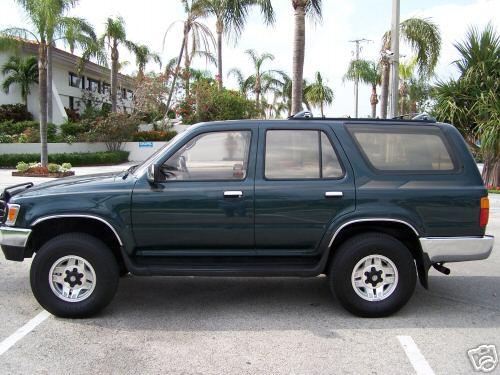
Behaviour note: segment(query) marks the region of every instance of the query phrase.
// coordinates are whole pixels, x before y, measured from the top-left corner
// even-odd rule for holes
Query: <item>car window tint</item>
[[[167,180],[243,180],[246,176],[251,135],[251,131],[227,131],[225,132],[213,132],[202,134],[192,139],[164,163],[160,169]]]
[[[421,127],[420,129],[405,127],[373,126],[358,129],[357,125],[349,128],[354,136],[363,153],[375,169],[386,171],[450,171],[456,169],[449,151],[446,146],[442,135],[439,129]]]
[[[343,171],[339,161],[332,144],[325,133],[321,131],[321,140],[322,162],[322,178],[338,178],[343,175]]]

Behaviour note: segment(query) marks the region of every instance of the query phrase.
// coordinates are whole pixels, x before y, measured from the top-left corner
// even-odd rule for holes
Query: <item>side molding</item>
[[[332,238],[329,243],[328,248],[330,248],[338,234],[342,231],[341,230],[348,226],[352,224],[363,222],[378,222],[382,221],[389,222],[394,222],[406,225],[408,227],[414,232],[417,237],[421,237],[420,236],[418,232],[415,228],[415,227],[405,221],[397,219],[383,218],[366,218],[362,219],[357,219],[349,221],[341,225],[335,232],[332,237]]]
[[[97,216],[92,215],[78,214],[63,214],[59,215],[54,215],[42,217],[35,220],[31,225],[31,227],[33,227],[42,222],[45,221],[52,219],[63,218],[84,218],[93,219],[101,222],[105,224],[111,229],[118,241],[121,247],[122,245],[123,247],[123,243],[120,237],[115,229],[109,222],[102,218]]]

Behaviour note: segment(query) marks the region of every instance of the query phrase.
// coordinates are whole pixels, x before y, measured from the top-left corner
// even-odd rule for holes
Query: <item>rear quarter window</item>
[[[364,158],[371,167],[379,171],[412,172],[451,172],[457,170],[457,166],[446,138],[438,127],[428,126],[368,125],[347,125],[347,129],[354,139]]]

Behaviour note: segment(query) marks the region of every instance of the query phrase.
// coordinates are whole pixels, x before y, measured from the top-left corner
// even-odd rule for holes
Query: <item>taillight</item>
[[[482,197],[480,201],[480,216],[479,221],[480,227],[484,228],[488,224],[489,214],[489,201],[488,197]]]

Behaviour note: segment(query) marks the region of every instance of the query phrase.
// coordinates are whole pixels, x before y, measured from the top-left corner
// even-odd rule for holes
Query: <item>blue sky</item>
[[[391,18],[391,0],[323,0],[323,23],[314,25],[308,22],[306,30],[305,78],[312,79],[316,70],[321,72],[335,92],[335,102],[326,111],[327,115],[340,116],[353,114],[353,85],[341,81],[352,55],[353,45],[348,41],[359,37],[374,40],[363,48],[361,57],[376,60],[380,49],[380,41],[384,32],[390,28]],[[132,41],[144,43],[162,54],[164,62],[177,55],[181,37],[181,26],[174,27],[167,37],[165,48],[161,47],[165,31],[173,21],[184,18],[180,0],[145,0],[139,1],[121,0],[81,0],[72,13],[91,21],[100,34],[106,17],[120,14],[126,21],[128,37]],[[401,0],[401,20],[414,16],[431,18],[440,27],[443,39],[443,49],[436,73],[437,77],[444,79],[455,74],[450,64],[457,57],[452,43],[463,38],[469,25],[482,27],[491,20],[500,31],[500,0]],[[252,12],[245,30],[237,45],[230,43],[224,46],[224,72],[236,66],[250,75],[251,66],[244,51],[250,47],[260,52],[269,52],[275,55],[275,60],[268,65],[268,69],[281,69],[290,73],[292,66],[293,14],[290,0],[273,0],[278,22],[273,26],[265,28],[257,11]],[[0,28],[11,26],[28,26],[18,5],[12,0],[0,0]],[[370,87],[362,86],[360,90],[360,115],[364,116],[369,114]],[[134,70],[132,56],[124,52],[121,56],[132,63],[124,71],[130,73]],[[203,59],[195,62],[195,67],[202,69],[207,67]],[[402,45],[401,53],[409,58],[412,51]],[[214,19],[206,19],[205,23],[213,29]],[[235,81],[226,80],[228,87],[235,86]],[[151,64],[150,69],[159,69]]]

